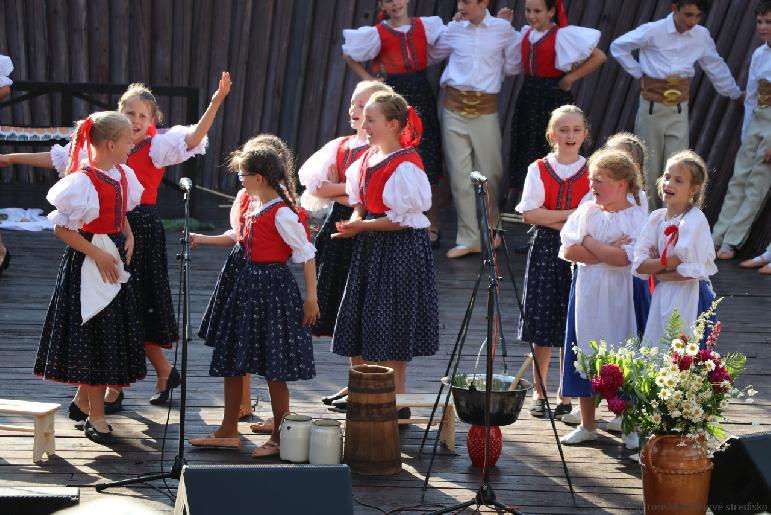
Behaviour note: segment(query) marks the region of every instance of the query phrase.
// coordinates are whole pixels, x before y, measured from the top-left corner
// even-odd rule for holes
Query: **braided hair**
[[[630,156],[623,150],[603,149],[594,153],[589,159],[590,170],[596,170],[601,169],[609,175],[613,180],[626,182],[629,194],[630,192],[639,207],[640,199],[639,195],[641,187],[639,180],[639,174]]]
[[[131,123],[125,115],[115,111],[101,111],[89,115],[86,119],[78,121],[75,125],[75,129],[71,137],[70,152],[65,174],[69,174],[77,170],[79,163],[79,152],[81,148],[85,148],[90,160],[90,145],[98,145],[106,141],[117,141],[124,132],[131,130]]]
[[[231,154],[228,160],[228,166],[231,171],[259,175],[265,178],[271,187],[295,214],[299,212],[296,195],[295,182],[293,175],[287,168],[286,155],[282,155],[282,151],[275,147],[283,145],[289,154],[291,153],[285,143],[275,136],[267,138],[268,135],[261,135],[251,139]],[[277,139],[282,145],[277,145]]]

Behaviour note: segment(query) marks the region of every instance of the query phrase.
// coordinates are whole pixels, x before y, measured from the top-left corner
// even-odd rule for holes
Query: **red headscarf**
[[[91,142],[91,130],[93,126],[93,121],[90,116],[89,116],[79,124],[75,139],[71,145],[69,164],[65,174],[69,174],[78,169],[79,163],[79,152],[81,148],[85,147],[88,156],[89,166],[93,167],[93,160],[90,142]]]
[[[423,125],[420,117],[412,106],[408,106],[408,113],[407,122],[400,136],[400,143],[402,147],[416,147],[420,142],[423,130]]]

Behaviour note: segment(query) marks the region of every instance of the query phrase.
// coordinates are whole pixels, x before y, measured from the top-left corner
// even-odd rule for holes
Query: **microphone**
[[[469,177],[472,183],[476,185],[481,185],[487,182],[488,181],[487,177],[483,175],[476,171],[475,171],[471,173]]]
[[[183,191],[187,192],[191,191],[192,187],[192,181],[190,178],[186,177],[182,177],[179,182],[179,186]]]

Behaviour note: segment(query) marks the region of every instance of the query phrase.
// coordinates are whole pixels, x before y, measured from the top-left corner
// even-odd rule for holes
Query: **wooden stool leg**
[[[54,413],[49,413],[45,418],[45,435],[46,443],[45,452],[49,458],[54,455],[56,450],[55,439],[55,420]]]
[[[34,432],[33,455],[33,462],[36,463],[42,461],[42,457],[46,446],[45,437],[45,424],[44,417],[34,417]]]
[[[450,451],[455,451],[455,414],[454,405],[449,404],[443,414],[442,432],[440,436],[440,441],[443,442]]]

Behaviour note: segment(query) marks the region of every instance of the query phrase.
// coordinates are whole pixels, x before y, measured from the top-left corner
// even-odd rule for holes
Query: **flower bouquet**
[[[603,398],[607,400],[609,410],[616,414],[622,414],[624,432],[638,429],[645,434],[668,434],[681,435],[710,454],[719,447],[726,436],[720,423],[731,398],[751,397],[757,392],[750,387],[740,390],[735,387],[735,380],[744,370],[746,357],[739,353],[731,353],[721,356],[715,349],[721,330],[721,323],[712,321],[719,299],[695,321],[689,335],[685,332],[682,319],[677,311],[672,312],[667,330],[658,347],[640,345],[634,340],[629,340],[617,350],[609,349],[605,342],[592,343],[593,354],[585,354],[576,348],[576,369],[585,377],[590,379],[599,404]]]
[[[721,425],[729,400],[747,395],[747,403],[756,392],[751,386],[739,391],[734,380],[744,371],[746,356],[733,352],[722,356],[715,350],[721,330],[721,322],[712,322],[719,299],[694,322],[691,328],[684,328],[684,322],[676,310],[672,313],[664,336],[657,346],[643,346],[631,339],[618,349],[610,349],[605,342],[591,343],[592,353],[583,353],[576,348],[576,370],[590,381],[599,403],[606,398],[610,411],[622,415],[622,426],[625,432],[636,430],[654,436],[645,443],[640,456],[646,511],[670,505],[674,508],[658,513],[682,513],[685,506],[697,506],[695,513],[705,513],[712,466],[710,457],[727,437]]]

